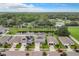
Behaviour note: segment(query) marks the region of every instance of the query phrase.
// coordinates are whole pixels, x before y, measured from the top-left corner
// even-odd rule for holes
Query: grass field
[[[18,32],[53,32],[53,28],[8,28],[10,29],[8,33],[6,34],[16,34]]]
[[[71,35],[79,41],[79,27],[68,27],[68,29]]]

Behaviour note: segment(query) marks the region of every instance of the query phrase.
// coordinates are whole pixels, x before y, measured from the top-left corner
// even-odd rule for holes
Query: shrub
[[[45,52],[43,52],[43,56],[47,56],[47,53]]]

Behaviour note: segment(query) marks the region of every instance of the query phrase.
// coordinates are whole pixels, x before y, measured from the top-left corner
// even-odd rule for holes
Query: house
[[[60,21],[56,22],[56,23],[55,27],[58,28],[65,25],[64,22],[65,21]]]
[[[7,42],[8,43],[12,38],[12,36],[5,36],[0,39],[0,43],[3,44]]]
[[[33,36],[26,36],[27,42],[29,44],[33,43]]]
[[[59,39],[61,43],[65,46],[75,45],[74,44],[74,42],[68,37],[64,37],[60,36]]]
[[[45,41],[45,34],[43,33],[37,33],[36,37],[35,38],[35,42],[42,43],[46,42]]]
[[[27,40],[25,36],[24,35],[20,42],[21,43],[27,43]]]
[[[47,39],[49,45],[54,45],[58,44],[58,42],[56,38],[51,36],[48,36]]]
[[[7,30],[5,27],[1,26],[0,27],[0,34],[2,34],[6,32]]]

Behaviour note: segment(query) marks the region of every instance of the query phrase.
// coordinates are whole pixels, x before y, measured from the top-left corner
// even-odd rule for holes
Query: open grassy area
[[[79,41],[79,27],[68,27],[68,29],[71,35]]]
[[[15,34],[19,32],[53,32],[53,28],[8,28],[10,29],[8,33],[6,34]]]

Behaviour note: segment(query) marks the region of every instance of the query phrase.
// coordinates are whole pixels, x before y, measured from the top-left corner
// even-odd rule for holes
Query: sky
[[[79,3],[0,3],[0,12],[79,12]]]

